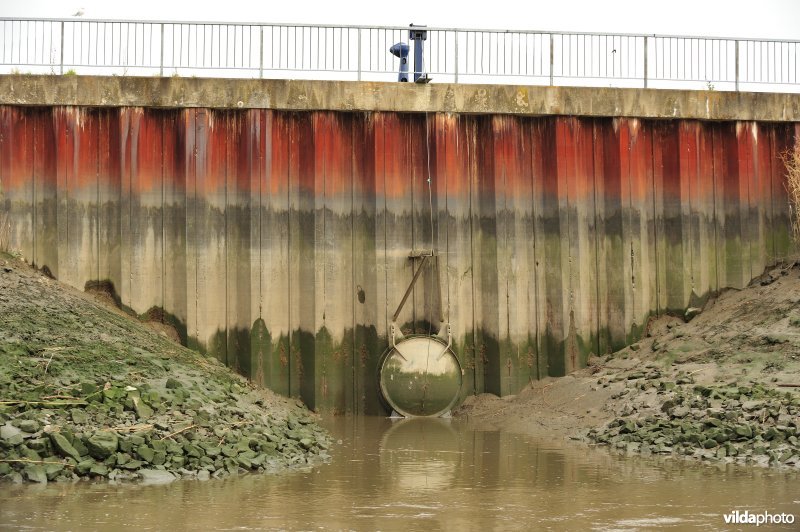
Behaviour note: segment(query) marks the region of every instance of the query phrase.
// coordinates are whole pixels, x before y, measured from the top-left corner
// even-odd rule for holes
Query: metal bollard
[[[389,52],[400,59],[400,65],[398,75],[398,82],[408,82],[408,60],[409,46],[405,43],[400,42],[393,45],[389,50]]]

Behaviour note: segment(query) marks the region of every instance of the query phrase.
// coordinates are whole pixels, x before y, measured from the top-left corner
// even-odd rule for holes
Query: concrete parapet
[[[359,111],[384,111],[416,113],[503,114],[527,116],[561,115],[566,116],[654,118],[715,120],[800,121],[800,94],[611,88],[457,84],[427,84],[341,81],[228,79],[159,77],[18,75],[0,75],[0,104],[19,105],[66,105],[112,107],[188,108]]]

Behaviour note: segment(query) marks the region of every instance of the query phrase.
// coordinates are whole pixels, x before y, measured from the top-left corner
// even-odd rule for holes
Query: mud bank
[[[645,339],[608,356],[590,358],[588,367],[565,377],[534,382],[516,396],[501,398],[485,394],[469,398],[454,414],[501,429],[576,440],[630,454],[658,454],[702,460],[794,468],[800,467],[800,267],[791,263],[767,271],[743,290],[730,290],[709,301],[703,309],[690,309],[684,317],[663,316],[650,321]]]
[[[108,304],[103,298],[72,290],[8,256],[0,256],[0,481],[26,482],[73,481],[81,478],[165,482],[180,478],[206,479],[255,472],[269,472],[326,460],[330,437],[317,425],[315,416],[297,402],[253,386],[215,360],[204,357],[173,342],[162,326],[160,332]]]

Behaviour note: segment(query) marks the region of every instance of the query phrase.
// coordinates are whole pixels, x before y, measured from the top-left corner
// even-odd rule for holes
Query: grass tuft
[[[10,216],[8,212],[0,208],[0,253],[5,253],[7,254],[11,252],[10,246],[11,230]],[[2,199],[2,195],[0,192],[0,200]],[[0,201],[0,207],[3,204]]]

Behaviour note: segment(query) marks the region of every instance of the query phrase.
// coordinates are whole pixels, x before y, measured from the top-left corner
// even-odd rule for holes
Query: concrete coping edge
[[[186,108],[305,110],[321,110],[355,112],[390,112],[517,115],[534,116],[636,117],[642,118],[800,122],[800,94],[618,88],[529,86],[514,85],[430,84],[343,81],[203,78],[51,75],[0,74],[0,105],[43,106]]]

